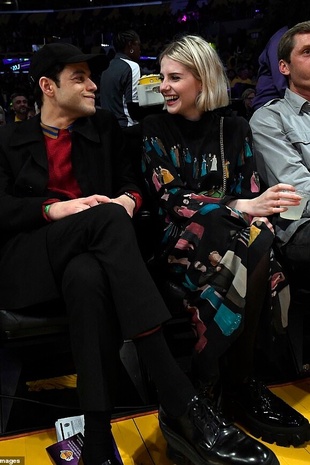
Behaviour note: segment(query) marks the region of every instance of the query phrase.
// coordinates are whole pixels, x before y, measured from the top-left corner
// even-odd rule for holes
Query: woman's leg
[[[264,437],[266,441],[273,442],[277,441],[280,445],[298,445],[308,440],[310,434],[309,423],[302,415],[275,396],[260,382],[252,378],[253,370],[254,349],[259,322],[268,284],[270,263],[270,249],[274,240],[274,236],[264,223],[256,222],[248,227],[244,224],[221,209],[216,209],[204,216],[194,215],[181,237],[180,245],[177,242],[175,256],[179,259],[186,255],[189,265],[185,275],[187,287],[195,291],[196,301],[192,301],[189,307],[197,324],[197,332],[199,336],[196,346],[196,353],[193,359],[193,372],[206,395],[213,397],[218,391],[216,381],[219,376],[219,362],[223,358],[227,364],[221,369],[224,379],[225,397],[233,408],[237,419],[255,435]],[[200,232],[199,240],[194,234]],[[185,247],[186,241],[190,244]]]
[[[261,259],[252,273],[248,276],[246,301],[244,313],[244,323],[242,332],[229,350],[225,358],[225,367],[223,367],[223,375],[225,382],[228,386],[239,385],[253,375],[254,363],[254,353],[258,327],[265,301],[268,287],[270,260],[270,254],[266,253]]]
[[[268,277],[268,258],[266,261],[267,273],[265,273],[265,264],[259,265],[263,255],[269,256],[269,252],[274,236],[264,223],[250,226],[244,221],[243,217],[223,206],[216,206],[204,215],[197,213],[190,220],[176,245],[170,258],[170,263],[187,263],[184,280],[185,285],[189,288],[187,309],[192,315],[192,321],[196,325],[197,335],[197,341],[193,358],[193,374],[205,384],[213,384],[219,375],[219,360],[238,339],[243,332],[245,324],[251,327],[252,321],[245,323],[245,315],[246,298],[248,294],[248,275],[258,275],[263,285],[267,287]],[[262,268],[264,273],[259,274]]]
[[[259,323],[262,311],[267,310],[264,305],[267,289],[267,279],[269,274],[270,256],[266,254],[262,258],[254,271],[248,278],[248,287],[245,312],[244,330],[228,352],[222,367],[223,383],[223,394],[224,404],[238,422],[242,424],[250,433],[257,437],[262,437],[266,442],[275,443],[283,446],[300,445],[307,441],[310,437],[310,428],[308,420],[298,412],[272,393],[263,383],[254,377],[254,354]]]

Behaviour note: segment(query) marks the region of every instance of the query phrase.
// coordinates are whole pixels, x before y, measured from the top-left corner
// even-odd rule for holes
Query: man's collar
[[[42,137],[42,130],[37,130],[41,128],[40,116],[39,114],[22,123],[15,124],[14,135],[10,142],[12,146],[17,146],[25,144],[36,141],[40,141]],[[79,133],[84,137],[88,139],[97,143],[100,143],[99,128],[97,131],[97,125],[96,114],[92,117],[84,118],[80,118],[76,120],[72,126],[73,131]]]
[[[45,124],[41,121],[40,126],[41,124],[42,131],[44,135],[52,139],[57,139],[59,135],[60,129],[56,127],[50,126]],[[71,134],[72,130],[73,125],[71,125],[67,128],[66,128]]]
[[[285,92],[285,94],[284,98],[289,102],[291,106],[294,110],[296,114],[299,114],[303,112],[308,113],[310,113],[310,104],[308,100],[287,88]]]

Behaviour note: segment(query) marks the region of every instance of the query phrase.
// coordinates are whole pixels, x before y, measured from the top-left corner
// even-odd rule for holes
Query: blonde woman
[[[167,271],[178,275],[187,291],[186,308],[192,315],[197,332],[197,340],[192,365],[193,376],[208,398],[214,399],[214,389],[223,379],[223,396],[237,420],[253,434],[282,445],[300,444],[309,439],[309,423],[304,417],[271,393],[263,384],[253,377],[253,354],[258,325],[266,295],[271,294],[270,283],[280,283],[271,290],[274,297],[287,284],[273,257],[271,249],[274,237],[273,229],[268,217],[286,210],[286,206],[299,204],[300,198],[291,185],[278,184],[261,193],[252,152],[252,136],[248,122],[244,118],[225,116],[219,109],[228,105],[227,80],[220,58],[214,49],[200,36],[187,35],[170,43],[159,57],[161,81],[160,90],[166,102],[167,112],[163,115],[151,115],[143,121],[144,154],[142,167],[151,195],[157,202],[162,223],[162,251],[167,257]],[[173,424],[162,409],[159,421],[167,441],[176,453],[187,454],[179,447]],[[220,369],[220,359],[225,367]]]

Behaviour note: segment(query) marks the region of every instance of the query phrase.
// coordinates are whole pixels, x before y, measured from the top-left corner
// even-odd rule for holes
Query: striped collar
[[[44,123],[40,122],[43,134],[48,137],[52,139],[56,139],[58,138],[60,129],[58,128],[46,125]],[[71,125],[67,128],[66,128],[71,134],[73,127],[73,126],[74,125]]]

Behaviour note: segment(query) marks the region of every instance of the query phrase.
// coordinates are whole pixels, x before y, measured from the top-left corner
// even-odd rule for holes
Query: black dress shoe
[[[224,396],[224,405],[227,404],[234,418],[237,422],[254,436],[263,440],[269,443],[275,443],[281,446],[297,446],[302,444],[310,439],[310,427],[309,422],[306,418],[275,395],[261,382],[252,378],[251,380],[239,387],[234,394],[231,393]]]
[[[164,412],[162,408],[159,409],[159,423],[164,437],[168,443],[167,452],[167,456],[171,459],[178,465],[186,465],[191,463],[195,465],[244,465],[248,463],[252,465],[279,465],[279,462],[273,452],[262,444],[246,435],[246,434],[234,425],[226,421],[212,406],[210,402],[197,396],[195,396],[188,405],[186,413],[182,416],[174,419],[170,417]]]

